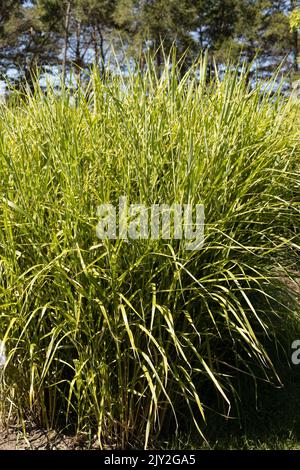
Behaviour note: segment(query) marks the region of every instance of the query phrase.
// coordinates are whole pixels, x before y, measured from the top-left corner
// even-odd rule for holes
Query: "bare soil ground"
[[[20,427],[11,426],[7,428],[2,426],[0,429],[0,451],[7,450],[73,450],[96,449],[97,447],[95,441],[93,444],[89,443],[86,438],[78,436],[70,436],[56,433],[55,431],[48,432],[44,430],[36,428],[33,428],[26,432],[26,437]]]

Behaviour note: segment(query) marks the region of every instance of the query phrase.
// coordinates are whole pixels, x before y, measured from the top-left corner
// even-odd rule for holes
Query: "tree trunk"
[[[101,67],[100,72],[102,77],[104,76],[105,70],[105,60],[104,43],[104,39],[101,28],[98,24],[98,33],[100,40],[100,55]]]
[[[62,73],[62,77],[63,85],[65,85],[66,77],[67,54],[68,50],[69,36],[69,26],[70,22],[71,6],[71,0],[67,0],[64,29],[64,49],[63,54]]]
[[[97,67],[99,66],[100,58],[98,45],[97,36],[97,29],[95,25],[93,25],[93,29],[92,36],[94,48],[95,62],[95,63]]]
[[[82,66],[81,47],[81,21],[79,20],[77,21],[76,34],[76,49],[75,64],[76,68],[75,73],[76,75],[78,89],[80,87],[81,81],[81,71],[80,67]]]
[[[294,66],[295,72],[298,72],[299,70],[299,62],[298,64],[299,56],[299,45],[298,30],[294,31],[293,43],[294,47]]]
[[[298,72],[299,70],[299,65],[298,61],[299,53],[299,43],[298,30],[296,29],[293,34],[293,43],[294,63],[294,68],[295,72]],[[291,0],[291,11],[293,11],[296,7],[298,2],[295,2],[295,0]]]

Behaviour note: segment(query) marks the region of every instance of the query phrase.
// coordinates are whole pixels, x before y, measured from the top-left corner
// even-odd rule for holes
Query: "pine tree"
[[[18,70],[18,78],[30,80],[31,73],[37,66],[57,73],[57,65],[65,79],[72,67],[76,71],[78,82],[81,78],[80,69],[86,69],[95,61],[102,75],[104,73],[111,40],[117,44],[116,52],[120,55],[124,50],[132,57],[140,57],[140,53],[147,51],[156,52],[156,68],[160,70],[164,53],[168,54],[174,45],[179,59],[185,53],[182,63],[182,72],[204,50],[208,50],[212,65],[214,59],[218,67],[223,68],[230,57],[237,61],[240,57],[250,64],[257,55],[256,64],[261,75],[270,74],[283,61],[285,70],[298,69],[299,42],[298,29],[295,23],[300,0],[99,0],[34,0],[30,2],[23,0],[2,0],[0,4],[0,71],[4,73],[13,69]]]
[[[26,80],[30,83],[32,79],[32,72],[38,67],[45,67],[53,65],[56,60],[56,54],[57,50],[55,37],[50,26],[46,28],[41,19],[40,12],[35,6],[24,1],[14,2],[6,1],[2,1],[1,8],[1,12],[0,45],[1,49],[0,62],[0,67],[3,73],[14,70],[18,72],[17,81],[21,83]]]
[[[173,46],[175,46],[179,56],[187,52],[184,60],[189,61],[197,52],[197,44],[192,34],[196,26],[196,13],[195,2],[190,0],[171,0],[167,2],[163,0],[122,0],[118,2],[114,17],[122,32],[125,33],[129,49],[133,54],[148,51],[155,53],[157,68],[160,68],[163,58],[163,53],[168,54]]]

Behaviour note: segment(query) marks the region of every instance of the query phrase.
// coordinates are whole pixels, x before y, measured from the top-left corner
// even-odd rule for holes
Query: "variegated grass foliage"
[[[93,72],[87,89],[82,86],[72,98],[66,89],[60,96],[49,85],[46,94],[37,85],[33,94],[15,96],[14,103],[0,106],[0,338],[5,342],[7,359],[2,372],[2,409],[48,427],[74,425],[77,431],[98,433],[100,446],[150,445],[161,431],[172,432],[188,421],[202,433],[208,406],[216,406],[227,415],[238,396],[238,376],[243,373],[274,381],[278,380],[267,348],[281,338],[278,321],[292,322],[295,315],[293,300],[282,280],[295,271],[299,249],[299,133],[295,123],[295,108],[269,83],[250,87],[246,73],[230,72],[208,84],[205,58],[179,79],[178,67],[167,64],[159,77],[150,60],[143,74],[139,70],[102,79]],[[183,240],[98,240],[96,234],[96,208],[103,203],[117,204],[120,196],[127,196],[130,203],[155,204],[205,204],[205,245],[201,251],[186,252]]]

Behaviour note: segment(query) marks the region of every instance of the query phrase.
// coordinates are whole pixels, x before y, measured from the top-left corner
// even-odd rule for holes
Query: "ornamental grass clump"
[[[229,416],[238,395],[238,377],[243,374],[279,383],[280,379],[273,365],[273,346],[281,343],[281,325],[298,320],[292,295],[284,280],[292,276],[299,257],[299,171],[300,145],[293,107],[271,83],[250,85],[246,72],[227,72],[223,78],[207,79],[205,59],[195,65],[181,78],[176,66],[168,63],[158,76],[150,60],[146,71],[135,70],[125,75],[118,74],[101,79],[96,72],[92,72],[88,85],[83,85],[72,97],[66,88],[58,95],[49,84],[45,93],[36,83],[33,93],[15,95],[13,102],[0,106],[0,336],[6,347],[3,390],[4,406],[23,420],[31,420],[48,428],[69,426],[79,432],[97,434],[100,447],[150,446],[163,432],[170,433],[191,423],[202,434],[209,406]],[[205,240],[201,250],[187,251],[184,239],[100,240],[97,236],[97,208],[103,203],[116,205],[124,195],[131,204],[203,204],[205,211]]]

